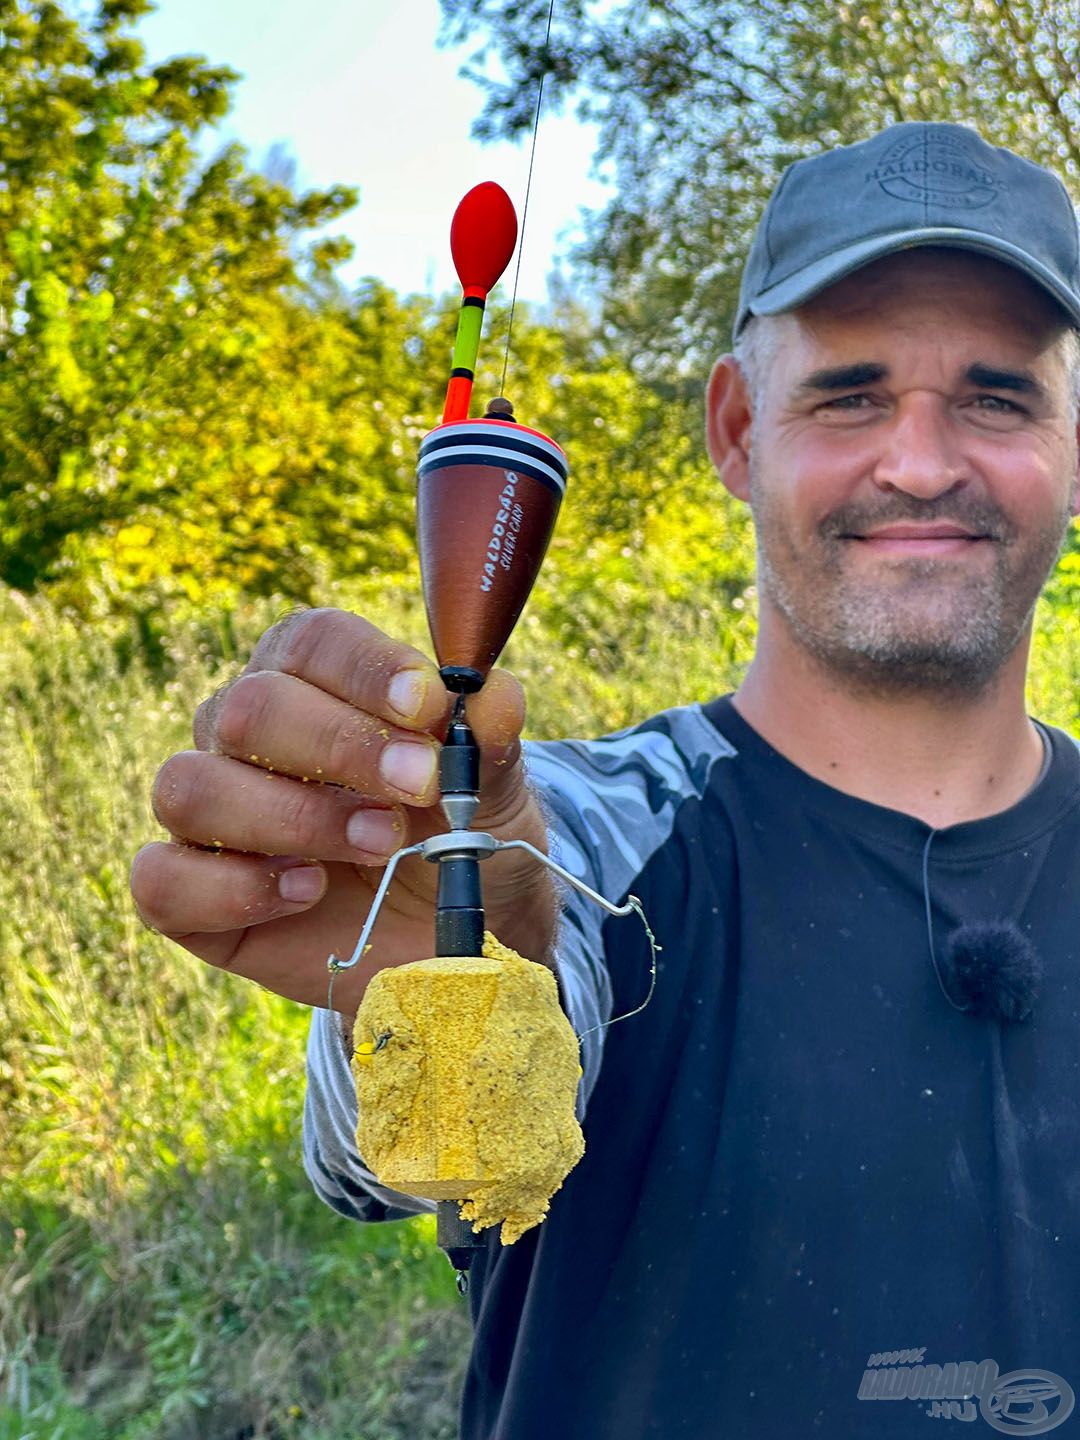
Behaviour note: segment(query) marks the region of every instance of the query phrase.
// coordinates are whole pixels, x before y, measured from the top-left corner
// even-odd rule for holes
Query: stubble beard
[[[1039,531],[1021,536],[994,505],[954,494],[923,502],[897,492],[877,505],[842,506],[822,520],[811,546],[799,548],[756,477],[752,477],[751,494],[757,537],[758,577],[763,598],[774,606],[800,648],[848,689],[874,696],[931,695],[960,698],[985,693],[1027,633],[1038,596],[1060,553],[1071,516],[1066,507]],[[990,562],[965,571],[963,557],[891,559],[876,578],[854,572],[852,548],[861,542],[844,538],[887,523],[941,520],[953,521],[991,538],[974,543],[994,546]]]

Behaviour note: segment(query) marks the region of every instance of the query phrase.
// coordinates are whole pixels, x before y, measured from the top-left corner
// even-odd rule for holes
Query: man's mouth
[[[975,532],[957,524],[946,522],[899,522],[871,528],[861,533],[848,533],[842,537],[859,545],[874,554],[913,557],[931,557],[967,553],[975,546],[993,538],[985,533]]]

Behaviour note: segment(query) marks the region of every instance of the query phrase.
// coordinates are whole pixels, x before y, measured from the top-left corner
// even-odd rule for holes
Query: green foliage
[[[342,249],[324,242],[303,259],[300,237],[341,213],[356,197],[344,187],[301,195],[250,169],[237,147],[200,162],[194,140],[226,112],[234,73],[189,56],[148,67],[141,44],[124,29],[151,7],[141,0],[100,4],[89,24],[80,24],[55,3],[0,2],[0,258],[0,578],[25,590],[53,581],[84,598],[88,569],[99,569],[98,590],[131,591],[149,579],[144,550],[165,549],[152,571],[176,575],[178,558],[204,550],[257,591],[264,568],[248,538],[285,485],[302,485],[331,429],[316,367],[348,368],[348,345],[337,315],[318,320],[310,296]],[[286,525],[262,524],[263,546],[273,548]]]
[[[44,590],[85,617],[134,613],[152,630],[168,605],[183,599],[192,613],[261,593],[307,602],[324,587],[371,574],[412,577],[414,460],[419,439],[437,418],[452,346],[457,304],[402,300],[374,280],[347,296],[332,276],[342,243],[302,239],[353,201],[345,188],[296,196],[285,183],[251,170],[236,146],[202,162],[194,141],[225,112],[234,75],[188,56],[151,68],[127,29],[143,3],[101,5],[82,27],[57,5],[0,2],[6,42],[0,46],[0,256],[0,469],[0,580],[26,591]],[[509,385],[520,416],[557,437],[572,458],[572,498],[551,561],[568,636],[596,644],[595,581],[606,581],[644,619],[655,583],[675,597],[691,585],[735,595],[751,582],[746,518],[717,498],[712,474],[687,436],[693,410],[642,386],[628,366],[600,350],[582,313],[566,306],[541,325],[519,308]],[[479,394],[496,393],[507,315],[498,302],[490,306]],[[661,532],[677,533],[683,559],[643,567],[642,556]]]
[[[816,150],[864,138],[887,124],[908,119],[971,122],[989,139],[1047,165],[1074,186],[1080,179],[1080,105],[1075,84],[1080,60],[1080,32],[1074,0],[1000,4],[992,0],[958,0],[945,7],[922,0],[798,0],[648,0],[559,0],[546,46],[548,0],[442,0],[445,40],[480,42],[469,71],[487,93],[477,130],[484,139],[524,134],[531,125],[539,76],[546,75],[545,104],[572,102],[599,127],[599,161],[615,176],[616,196],[595,218],[582,258],[603,299],[609,333],[640,374],[669,387],[681,374],[694,390],[708,361],[726,347],[743,258],[765,199],[784,165]]]

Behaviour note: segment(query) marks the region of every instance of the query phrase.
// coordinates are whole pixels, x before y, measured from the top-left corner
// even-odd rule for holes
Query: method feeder
[[[498,851],[521,849],[614,916],[639,911],[636,903],[615,906],[527,842],[501,839],[469,829],[479,803],[480,752],[465,717],[465,696],[479,690],[504,647],[527,600],[553,531],[568,476],[565,454],[550,437],[515,422],[509,401],[493,399],[484,418],[467,418],[485,300],[513,256],[518,224],[510,198],[495,182],[484,182],[468,192],[456,209],[451,228],[451,251],[464,293],[442,423],[421,441],[418,467],[417,530],[424,599],[434,648],[444,685],[456,698],[440,758],[440,803],[450,831],[395,853],[385,870],[353,955],[346,962],[330,957],[331,971],[352,968],[364,953],[399,862],[416,855],[438,866],[434,953],[438,957],[481,957],[485,926],[479,863]],[[474,1251],[486,1244],[459,1215],[455,1199],[437,1201],[437,1240],[452,1262],[462,1292]]]

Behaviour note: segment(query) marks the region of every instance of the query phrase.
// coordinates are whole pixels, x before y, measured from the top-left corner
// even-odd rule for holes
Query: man
[[[664,948],[656,994],[644,1013],[583,1043],[585,1152],[539,1227],[505,1250],[492,1237],[473,1269],[475,1344],[462,1410],[465,1440],[920,1436],[939,1417],[1037,1433],[1067,1422],[1080,1372],[1080,813],[1080,753],[1068,738],[1026,717],[1024,681],[1033,606],[1077,506],[1078,244],[1074,210],[1055,178],[958,126],[913,124],[792,166],[774,194],[747,261],[732,356],[720,360],[709,383],[708,444],[723,483],[754,509],[761,595],[758,653],[736,695],[671,711],[615,738],[528,746],[528,769],[549,821],[522,780],[520,691],[499,673],[468,706],[486,761],[482,829],[543,841],[606,895],[639,894]],[[350,948],[381,863],[395,847],[434,831],[436,738],[448,707],[430,663],[348,615],[318,612],[289,620],[261,640],[246,674],[198,712],[195,751],[165,765],[154,798],[174,842],[141,852],[132,883],[145,917],[205,959],[317,1006],[324,1000],[326,954]],[[524,954],[553,959],[577,1031],[635,1007],[648,984],[648,949],[635,927],[568,898],[557,934],[551,890],[529,862],[496,856],[485,871],[490,926]],[[343,1213],[374,1220],[422,1207],[380,1188],[353,1150],[354,1099],[337,1016],[315,1013],[304,1155],[318,1192]],[[361,976],[341,977],[340,1008],[347,1017],[372,970],[428,953],[433,892],[422,862],[396,886]],[[304,786],[315,775],[353,789]]]

